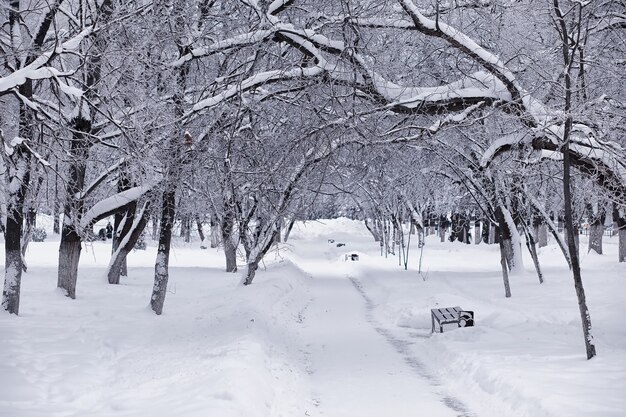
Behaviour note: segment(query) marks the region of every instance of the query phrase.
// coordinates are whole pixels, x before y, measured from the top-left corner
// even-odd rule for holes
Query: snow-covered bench
[[[431,333],[435,332],[435,323],[437,323],[439,327],[439,332],[443,333],[443,325],[446,324],[457,323],[459,327],[468,327],[474,325],[474,315],[473,311],[464,311],[458,306],[452,307],[435,309],[431,309],[431,320],[432,322]]]

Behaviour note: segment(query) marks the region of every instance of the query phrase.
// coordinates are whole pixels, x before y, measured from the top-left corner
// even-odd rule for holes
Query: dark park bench
[[[452,307],[435,309],[431,309],[431,323],[432,321],[431,333],[435,333],[435,324],[437,323],[439,328],[439,332],[442,333],[444,324],[456,323],[460,327],[467,327],[474,326],[474,315],[473,311],[467,311],[463,310],[458,306]]]
[[[352,253],[354,254],[345,254],[344,258],[346,261],[349,260],[353,261],[357,261],[359,260],[359,256],[360,255]]]

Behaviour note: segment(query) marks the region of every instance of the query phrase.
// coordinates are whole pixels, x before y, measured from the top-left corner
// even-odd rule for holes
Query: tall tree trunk
[[[297,216],[295,214],[290,220],[287,226],[284,236],[284,242],[286,243],[288,240],[290,236],[290,234],[295,224]]]
[[[470,233],[470,229],[471,227],[469,218],[467,216],[463,216],[462,218],[463,234],[463,243],[467,244],[468,245],[473,242],[472,241],[472,234]]]
[[[510,271],[514,268],[515,264],[515,260],[513,243],[510,229],[506,220],[503,212],[500,206],[496,208],[495,217],[499,224],[495,227],[499,242],[501,250],[504,254],[508,269]]]
[[[489,219],[483,219],[482,234],[481,232],[482,241],[487,244],[490,244],[489,238],[490,238],[491,231],[492,227],[491,222]]]
[[[162,205],[158,246],[157,257],[155,264],[155,276],[151,300],[151,309],[158,315],[162,314],[163,307],[167,290],[169,274],[169,256],[171,244],[172,232],[175,215],[175,188],[166,187],[162,199]]]
[[[596,214],[591,204],[587,204],[588,216],[590,220],[589,229],[589,240],[588,253],[592,250],[601,255],[603,252],[603,247],[604,223],[606,219],[606,214],[604,209],[599,208]]]
[[[60,234],[60,217],[61,203],[59,199],[58,190],[58,178],[55,182],[55,194],[54,198],[53,217],[53,234]],[[55,172],[58,172],[58,162],[55,162]]]
[[[177,122],[174,130],[176,134],[169,139],[169,146],[165,150],[166,166],[168,173],[167,179],[163,182],[164,190],[162,196],[162,203],[158,245],[153,288],[150,302],[152,310],[158,315],[162,314],[166,295],[169,276],[169,257],[176,211],[176,198],[177,188],[181,181],[182,171],[187,158],[191,155],[192,147],[192,136]],[[189,67],[188,63],[181,66],[176,75],[176,90],[173,97],[175,120],[181,118],[184,113],[184,98]],[[169,23],[175,25],[181,32],[177,34],[184,37],[183,33],[187,25],[184,15],[185,2],[174,2],[174,7],[170,16],[162,16],[166,19],[173,18]],[[190,52],[186,39],[176,39],[180,55]]]
[[[543,275],[541,269],[537,251],[536,248],[536,240],[533,231],[533,227],[522,222],[523,229],[526,239],[526,245],[531,255],[540,284],[544,282]]]
[[[122,212],[123,217],[117,225],[120,230],[114,231],[114,241],[112,245],[112,257],[118,252],[121,243],[126,241],[133,229],[135,219],[137,203],[133,201],[125,212]],[[119,260],[119,266],[115,275],[109,275],[109,284],[119,284],[120,280],[120,276],[128,276],[126,255],[133,247],[140,235],[138,234],[133,244]],[[145,226],[143,224],[142,231]],[[116,219],[118,216],[116,213]]]
[[[477,220],[474,221],[474,243],[477,244],[475,245],[480,244],[481,240],[480,225],[481,221],[477,219]]]
[[[570,136],[573,122],[571,114],[572,88],[571,72],[574,54],[579,45],[570,45],[571,36],[568,32],[568,27],[559,5],[559,0],[553,0],[554,8],[562,41],[562,50],[565,70],[564,75],[565,99],[564,112],[566,116],[564,125],[561,150],[563,155],[563,183],[565,211],[564,215],[567,233],[567,243],[572,266],[572,272],[577,296],[586,351],[588,360],[595,356],[596,352],[591,331],[592,327],[583,285],[578,254],[575,237],[575,229],[572,212],[572,204],[570,170],[571,165],[570,144]],[[581,15],[582,4],[578,4],[579,19]],[[579,31],[583,22],[578,22]]]
[[[80,194],[84,188],[86,167],[90,145],[87,135],[91,130],[91,122],[80,114],[73,119],[73,126],[72,139],[69,152],[72,158],[69,169],[69,177],[66,188],[66,202],[59,250],[58,273],[57,286],[64,290],[67,296],[74,299],[76,295],[77,274],[81,251],[81,238],[80,233],[77,229],[83,210],[84,203]]]
[[[284,221],[282,216],[281,216],[278,221],[276,225],[276,230],[277,228],[278,232],[275,239],[275,243],[281,243],[282,241],[282,233],[283,223]]]
[[[70,160],[69,175],[66,187],[64,218],[61,234],[61,241],[59,251],[58,276],[58,287],[63,289],[70,298],[74,299],[76,295],[77,272],[81,251],[81,236],[82,230],[77,230],[83,212],[84,202],[80,194],[84,189],[86,165],[91,147],[92,119],[93,109],[89,108],[89,99],[93,99],[96,95],[101,76],[102,56],[107,47],[107,40],[103,32],[98,32],[95,37],[83,70],[84,77],[87,90],[85,94],[86,98],[81,98],[76,105],[76,114],[70,121],[72,136],[69,151]],[[99,21],[106,22],[111,16],[113,12],[112,0],[104,0],[99,7]]]
[[[122,239],[118,242],[118,246],[112,255],[107,274],[109,283],[114,284],[119,284],[121,275],[125,272],[124,269],[127,265],[126,259],[128,254],[134,247],[145,228],[150,217],[148,209],[149,207],[149,202],[146,202],[140,213],[138,213],[138,220],[133,216],[132,224],[127,232]]]
[[[22,232],[21,247],[21,251],[23,259],[23,271],[26,272],[27,270],[27,265],[25,261],[25,256],[32,238],[33,231],[36,227],[36,223],[37,211],[35,207],[29,205],[27,209],[27,213],[26,217],[25,228]],[[43,180],[43,177],[40,177],[40,184]],[[39,190],[35,191],[35,195],[38,194]]]
[[[275,242],[275,240],[279,232],[277,228],[275,228],[267,242],[261,243],[259,242],[260,246],[256,246],[252,249],[251,254],[247,262],[247,266],[246,273],[242,282],[242,284],[246,286],[252,284],[253,281],[260,262]]]
[[[119,211],[114,216],[114,224],[112,240],[112,255],[115,254],[119,246],[120,242],[124,240],[130,231],[132,227],[137,206],[136,202],[131,203],[126,211]],[[125,191],[131,188],[131,184],[130,179],[125,167],[121,167],[118,182],[117,190],[120,192]],[[109,284],[119,284],[120,280],[120,276],[128,276],[126,257],[124,256],[121,260],[120,269],[113,280],[109,275]]]
[[[441,242],[445,242],[446,228],[447,230],[448,225],[448,221],[446,217],[445,216],[441,216],[439,220],[438,230]]]
[[[159,226],[158,215],[155,211],[151,217],[152,231],[152,240],[157,240],[159,236]]]
[[[499,245],[500,251],[500,256],[501,254],[500,261],[502,274],[504,287],[505,291],[505,298],[511,298],[511,292],[508,273],[507,254],[505,248],[505,243],[503,239],[500,239]]]
[[[181,228],[180,237],[184,238],[184,242],[189,243],[191,239],[191,220],[190,216],[186,215],[181,218]]]
[[[226,272],[237,272],[237,247],[233,241],[233,235],[235,224],[235,214],[227,210],[224,214],[221,227],[222,233],[222,240],[226,262]]]
[[[5,278],[2,299],[2,306],[8,313],[19,315],[19,308],[21,285],[21,278],[23,269],[21,247],[21,239],[23,219],[23,215],[20,207],[23,203],[23,196],[20,203],[20,194],[24,195],[26,186],[22,186],[23,190],[17,194],[17,202],[9,201],[7,210],[8,214],[5,230]]]
[[[57,285],[60,288],[65,290],[65,295],[73,299],[76,297],[76,289],[78,265],[82,248],[81,239],[78,235],[73,227],[68,227],[64,224],[59,250],[58,280]]]
[[[219,239],[220,241],[219,234],[219,224],[217,216],[215,213],[212,213],[210,219],[210,233],[211,245],[210,243],[211,248],[217,248],[219,245]]]
[[[614,228],[617,232],[618,236],[618,262],[626,262],[626,215],[622,214],[615,203],[613,205],[613,214]]]
[[[5,276],[2,297],[2,308],[11,314],[18,315],[21,289],[21,279],[23,268],[23,260],[21,248],[24,217],[24,204],[31,177],[30,166],[31,155],[24,141],[33,140],[35,129],[35,116],[33,110],[20,99],[19,105],[18,124],[18,134],[22,142],[9,145],[0,132],[0,136],[4,149],[11,163],[4,163],[4,168],[7,172],[9,189],[6,202],[7,210],[7,217],[4,231],[5,245]],[[8,32],[17,32],[21,31],[20,0],[11,0],[9,4],[9,11]],[[18,90],[21,96],[32,100],[33,92],[32,80],[26,79]],[[50,20],[44,20],[40,28],[45,36],[50,24]],[[24,63],[28,65],[36,58],[29,56]],[[42,40],[35,40],[35,48],[41,47]],[[23,64],[16,59],[15,66],[19,67]],[[13,148],[11,154],[8,155],[9,146]],[[16,42],[21,40],[12,38],[10,42]],[[21,48],[22,44],[16,46]]]
[[[23,230],[25,201],[31,175],[30,166],[31,155],[24,141],[34,138],[34,127],[35,119],[33,110],[20,101],[19,106],[19,118],[18,133],[23,142],[14,145],[10,157],[12,164],[5,163],[5,168],[8,172],[8,184],[15,186],[9,188],[9,192],[7,196],[7,218],[4,232],[5,244],[5,277],[2,296],[2,308],[11,314],[18,315],[21,289],[21,279],[24,266],[21,246]],[[10,12],[10,26],[18,26],[19,1],[12,1],[10,6],[14,9]],[[19,88],[20,94],[28,98],[32,98],[33,88],[31,80],[26,80]],[[9,149],[6,141],[2,138],[4,149]]]
[[[204,243],[205,237],[203,229],[203,223],[199,217],[196,217],[196,225],[198,233],[199,236],[202,244]]]
[[[548,242],[548,238],[547,229],[546,223],[542,216],[538,215],[533,215],[532,219],[532,223],[533,235],[538,247],[541,248],[547,246]]]

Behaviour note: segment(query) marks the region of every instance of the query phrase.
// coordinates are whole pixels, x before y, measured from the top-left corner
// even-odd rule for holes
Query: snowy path
[[[373,307],[356,279],[347,277],[322,277],[313,277],[311,284],[312,301],[303,314],[304,318],[302,336],[306,344],[307,370],[310,374],[313,387],[313,399],[316,409],[309,412],[310,416],[375,416],[392,415],[397,417],[426,415],[434,417],[443,416],[471,416],[458,401],[441,393],[434,378],[430,377],[417,359],[410,356],[402,342],[396,339],[372,322],[371,311]]]

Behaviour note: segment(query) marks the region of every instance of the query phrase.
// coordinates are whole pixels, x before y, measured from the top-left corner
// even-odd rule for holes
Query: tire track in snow
[[[413,356],[410,351],[409,346],[413,343],[394,336],[390,331],[379,326],[374,319],[374,309],[376,306],[372,300],[366,293],[361,283],[355,277],[347,276],[356,290],[365,301],[366,313],[366,319],[368,323],[372,325],[376,332],[382,336],[395,350],[398,354],[402,355],[405,362],[416,374],[425,379],[433,386],[437,387],[441,387],[441,382],[427,370],[423,363]],[[476,417],[476,415],[468,411],[466,406],[459,399],[449,395],[442,389],[438,389],[442,398],[442,402],[449,408],[458,414],[458,417]]]

